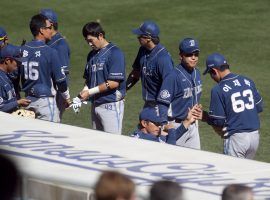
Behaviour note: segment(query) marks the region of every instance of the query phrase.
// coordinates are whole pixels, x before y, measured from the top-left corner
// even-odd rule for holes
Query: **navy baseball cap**
[[[151,21],[144,21],[140,26],[138,29],[134,29],[132,32],[137,35],[144,35],[152,37],[158,37],[158,36],[160,32],[160,30],[158,26],[155,22]]]
[[[0,44],[1,46],[4,42],[7,36],[7,34],[4,28],[0,27]]]
[[[229,66],[229,64],[227,62],[226,58],[222,55],[218,53],[214,53],[210,55],[209,55],[206,60],[206,68],[204,72],[203,71],[203,75],[207,74],[212,68],[220,68],[220,67],[225,65]]]
[[[200,51],[199,46],[199,45],[198,41],[192,38],[186,38],[184,39],[180,42],[179,47],[180,52],[185,53],[183,54],[188,54],[198,51]]]
[[[51,9],[41,9],[40,14],[41,14],[47,17],[50,22],[53,23],[57,23],[58,17],[57,19],[57,14]]]
[[[160,115],[157,107],[144,107],[139,116],[139,120],[141,121],[142,120],[150,121],[156,123],[160,123],[160,124],[164,123],[164,121],[161,117]]]
[[[1,59],[10,58],[15,60],[19,62],[22,62],[22,56],[20,47],[12,45],[13,44],[9,44],[7,45],[1,49],[0,55]]]

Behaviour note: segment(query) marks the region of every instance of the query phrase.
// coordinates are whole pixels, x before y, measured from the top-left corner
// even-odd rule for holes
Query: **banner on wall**
[[[0,152],[15,158],[22,172],[29,177],[40,180],[77,187],[92,188],[97,178],[103,170],[117,170],[128,175],[136,184],[138,193],[143,196],[147,195],[149,188],[153,181],[163,179],[169,179],[178,182],[183,186],[187,200],[194,199],[199,196],[201,200],[219,200],[221,192],[227,184],[236,183],[246,184],[252,187],[255,195],[255,199],[264,199],[270,196],[270,164],[261,162],[237,158],[209,152],[185,148],[133,138],[127,136],[115,135],[98,131],[67,125],[48,122],[39,120],[23,118],[0,112],[1,129],[0,130]]]

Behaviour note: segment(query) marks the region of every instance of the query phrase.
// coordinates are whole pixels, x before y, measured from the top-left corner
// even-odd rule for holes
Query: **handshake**
[[[78,114],[82,105],[83,104],[87,104],[87,101],[84,101],[79,98],[80,97],[77,97],[73,98],[72,102],[69,107],[72,107],[75,113]]]

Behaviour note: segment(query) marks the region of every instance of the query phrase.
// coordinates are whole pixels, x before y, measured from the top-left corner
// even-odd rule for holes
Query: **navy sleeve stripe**
[[[213,115],[209,115],[209,117],[213,118],[222,119],[226,119],[226,117],[224,116],[219,116]]]

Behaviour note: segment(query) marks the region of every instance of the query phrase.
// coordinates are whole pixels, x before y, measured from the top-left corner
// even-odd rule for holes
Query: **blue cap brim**
[[[12,58],[19,62],[22,62],[24,60],[21,58]]]
[[[203,73],[203,75],[206,75],[210,70],[210,68],[208,66]]]
[[[132,30],[133,34],[138,35],[145,35],[145,33],[144,33],[139,29],[136,29]]]

